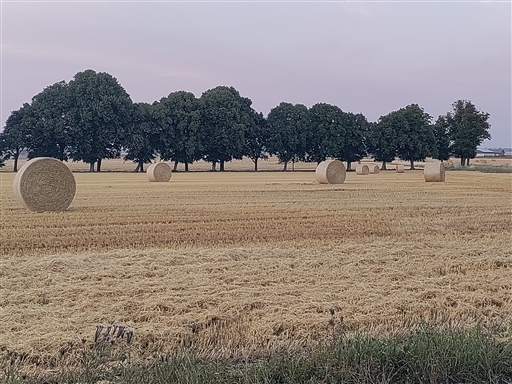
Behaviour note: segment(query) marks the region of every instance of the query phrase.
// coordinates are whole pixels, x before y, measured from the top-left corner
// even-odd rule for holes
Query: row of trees
[[[243,97],[232,87],[220,86],[205,92],[198,98],[186,91],[177,91],[153,103],[133,103],[130,97],[116,79],[109,74],[86,70],[75,75],[69,83],[61,82],[49,86],[9,116],[0,138],[0,166],[5,159],[13,158],[15,172],[20,151],[27,150],[29,158],[44,156],[89,163],[91,171],[100,171],[102,159],[121,157],[138,164],[136,170],[143,171],[143,166],[158,157],[166,161],[188,165],[201,159],[211,163],[213,169],[224,170],[224,163],[246,156],[253,160],[256,171],[260,160],[274,154],[283,163],[285,171],[289,163],[297,160],[319,162],[329,158],[337,158],[350,164],[368,156],[383,162],[383,167],[397,157],[411,162],[411,166],[429,156],[442,160],[447,160],[451,154],[460,158],[463,166],[476,155],[476,148],[485,139],[490,138],[487,113],[478,111],[470,101],[460,100],[454,103],[452,111],[432,122],[432,117],[415,103],[383,116],[376,122],[368,122],[365,116],[343,111],[335,105],[319,103],[309,108],[300,104],[281,103],[270,111],[266,118],[252,108],[250,99]]]

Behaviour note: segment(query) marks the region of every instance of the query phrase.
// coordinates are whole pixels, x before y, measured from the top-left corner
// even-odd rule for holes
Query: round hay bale
[[[397,164],[395,168],[397,173],[404,173],[404,171],[405,169],[403,164]]]
[[[356,167],[356,174],[359,175],[367,175],[370,173],[370,169],[368,165],[364,164],[357,164]]]
[[[70,169],[63,163],[57,159],[45,157],[38,157],[30,160],[22,166],[16,175],[13,181],[13,186],[14,194],[18,201],[26,208],[31,211],[37,212],[54,211],[64,211],[69,207],[74,198],[76,190],[76,184],[74,176]]]
[[[150,182],[167,182],[171,179],[172,173],[171,167],[167,163],[161,162],[159,163],[155,163],[149,166],[147,170],[147,177]]]
[[[379,174],[380,170],[380,167],[376,164],[369,164],[369,173],[372,174]]]
[[[317,167],[315,173],[316,179],[318,183],[323,184],[341,184],[345,181],[346,175],[346,170],[344,165],[341,161],[337,160],[327,160],[320,163]]]
[[[424,173],[424,177],[426,182],[444,182],[445,180],[445,168],[443,163],[441,162],[427,162],[426,164],[425,162]]]

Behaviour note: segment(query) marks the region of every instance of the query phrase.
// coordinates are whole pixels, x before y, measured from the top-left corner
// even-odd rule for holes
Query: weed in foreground
[[[348,337],[340,326],[334,340],[330,339],[323,345],[307,353],[282,350],[275,352],[265,359],[238,361],[226,359],[217,361],[199,359],[191,353],[170,356],[157,357],[151,362],[132,363],[125,360],[112,360],[111,345],[106,343],[92,350],[90,356],[81,362],[80,366],[70,369],[63,368],[58,377],[23,378],[14,366],[6,365],[6,358],[2,360],[3,383],[186,383],[367,383],[504,383],[512,383],[512,341],[498,341],[479,326],[467,332],[451,330],[440,330],[426,325],[406,336],[386,337],[375,337],[362,333]]]

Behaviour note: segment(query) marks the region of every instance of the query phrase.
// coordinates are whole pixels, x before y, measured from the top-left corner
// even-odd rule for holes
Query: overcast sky
[[[152,102],[178,90],[191,91],[198,97],[205,91],[220,85],[234,86],[243,96],[251,99],[256,110],[266,114],[281,102],[301,103],[309,107],[318,102],[332,103],[347,112],[362,113],[371,121],[412,103],[417,103],[435,118],[449,111],[453,102],[459,99],[471,100],[478,109],[490,113],[492,140],[484,146],[511,147],[511,3],[507,1],[441,1],[377,2],[311,1],[195,2],[135,1],[131,2],[1,1],[1,123],[3,127],[8,116],[46,87],[59,81],[70,81],[76,73],[88,69],[113,74],[135,102]]]

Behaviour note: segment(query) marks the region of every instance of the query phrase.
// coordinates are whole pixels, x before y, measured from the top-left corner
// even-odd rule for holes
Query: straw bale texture
[[[426,164],[425,162],[424,173],[424,177],[426,182],[444,182],[445,180],[445,168],[443,163],[441,162],[427,162]]]
[[[317,167],[315,173],[317,182],[321,184],[341,184],[345,181],[346,175],[346,170],[344,165],[341,161],[337,160],[328,160],[321,162]]]
[[[404,173],[404,165],[402,164],[397,164],[395,168],[397,173]]]
[[[172,173],[171,167],[167,163],[161,162],[159,163],[155,163],[148,167],[147,172],[147,177],[150,182],[167,182],[171,179]]]
[[[369,170],[370,174],[378,174],[380,171],[380,167],[376,164],[369,164]]]
[[[368,175],[370,172],[368,165],[364,164],[357,164],[356,167],[356,174],[359,175]]]
[[[45,157],[39,157],[28,161],[17,173],[13,181],[13,188],[15,196],[22,206],[31,211],[37,212],[54,211],[64,211],[69,207],[74,198],[76,190],[76,183],[73,174],[67,166],[57,159]]]

